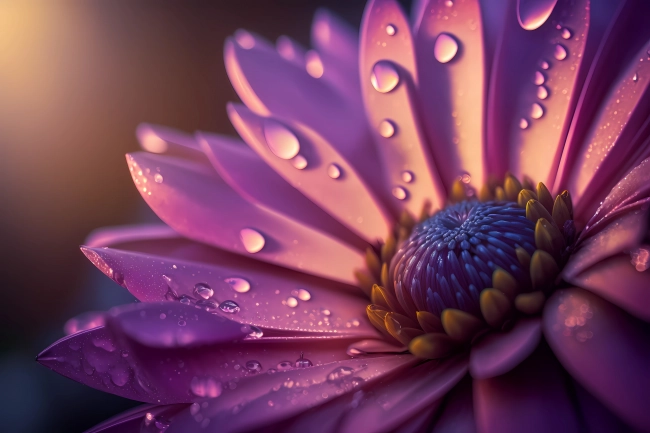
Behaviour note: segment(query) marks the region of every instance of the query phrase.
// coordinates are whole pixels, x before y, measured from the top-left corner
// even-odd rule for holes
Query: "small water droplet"
[[[262,370],[262,366],[261,363],[255,360],[251,360],[246,362],[245,366],[248,372],[252,374],[254,374],[258,373]]]
[[[333,179],[338,179],[340,178],[342,174],[342,170],[341,169],[337,164],[333,163],[328,166],[327,171],[328,176]]]
[[[248,325],[250,332],[247,336],[253,339],[258,339],[263,337],[263,332],[260,328],[253,325]]]
[[[286,301],[286,305],[292,308],[293,308],[297,307],[298,303],[298,300],[294,297],[288,297]]]
[[[219,309],[222,311],[226,313],[232,314],[236,313],[240,311],[240,306],[235,302],[231,300],[226,300],[219,305]]]
[[[535,74],[533,81],[535,85],[540,85],[544,84],[545,80],[545,77],[543,73],[539,71],[536,71]]]
[[[270,149],[277,157],[287,160],[294,158],[298,153],[300,149],[300,144],[296,136],[288,129],[283,125],[278,122],[271,119],[266,119],[264,122],[264,134],[267,144]]]
[[[162,416],[155,416],[151,413],[147,412],[144,417],[139,431],[143,433],[163,433],[170,427],[171,423],[170,421]]]
[[[297,169],[302,170],[306,168],[308,164],[308,162],[305,157],[301,155],[297,155],[291,161],[293,166]]]
[[[305,368],[313,366],[313,363],[308,359],[304,358],[304,354],[301,352],[300,358],[295,362],[295,367],[298,368]]]
[[[197,414],[200,410],[200,406],[198,403],[194,402],[190,407],[190,414],[193,416]]]
[[[303,301],[309,301],[311,298],[311,293],[305,289],[300,288],[296,290],[292,290],[291,294],[299,299]]]
[[[190,383],[190,389],[193,394],[199,397],[204,397],[215,398],[222,394],[222,384],[214,378],[210,377],[203,377],[201,378],[194,376]]]
[[[394,36],[397,32],[397,28],[393,25],[392,24],[388,24],[385,29],[387,34],[390,36]]]
[[[533,119],[538,119],[542,117],[544,113],[543,107],[539,104],[537,103],[533,103],[531,108],[531,112],[530,114]]]
[[[399,74],[395,66],[390,61],[384,60],[380,60],[372,67],[371,82],[374,89],[381,93],[387,93],[393,90],[399,83]]]
[[[402,187],[393,187],[392,192],[393,196],[399,200],[405,200],[407,197],[407,190]]]
[[[243,48],[248,50],[253,48],[255,45],[255,40],[253,36],[248,32],[244,30],[240,29],[235,32],[235,39],[239,45]]]
[[[537,92],[537,97],[542,100],[545,100],[549,95],[548,89],[544,86],[542,85],[538,87]]]
[[[633,79],[634,82],[638,82],[638,75],[639,74],[635,73],[632,79]]]
[[[186,321],[182,319],[178,321],[178,325],[182,327],[186,326]]]
[[[190,296],[186,295],[182,295],[179,299],[179,302],[185,305],[190,305],[196,300]]]
[[[324,67],[321,59],[318,53],[313,50],[311,50],[306,53],[305,59],[306,61],[306,69],[309,75],[315,78],[322,78],[324,71]]]
[[[554,57],[558,60],[562,60],[566,59],[567,55],[568,54],[566,50],[562,45],[558,44],[555,46],[554,53]]]
[[[453,0],[446,0],[445,3],[446,6],[448,7],[452,7],[454,3],[453,4]]]
[[[343,367],[338,367],[328,374],[327,381],[331,383],[335,383],[339,382],[344,379],[351,376],[354,372],[354,369],[350,367],[346,367],[342,366]]]
[[[206,300],[213,296],[214,292],[212,288],[206,283],[201,282],[194,285],[194,294]]]
[[[458,51],[458,44],[455,38],[449,34],[445,33],[440,33],[436,39],[434,47],[434,57],[441,63],[447,63],[453,59],[456,55]]]
[[[572,36],[572,32],[566,27],[562,29],[561,34],[562,38],[566,40],[570,39]]]
[[[233,290],[239,293],[245,293],[249,291],[251,287],[249,282],[243,278],[235,277],[231,277],[224,280],[224,281],[231,286]]]
[[[281,361],[281,362],[277,364],[277,370],[280,371],[285,371],[290,369],[293,368],[293,365],[291,361]]]
[[[161,313],[159,316],[160,319],[163,320],[167,318],[165,317],[167,317],[165,313]]]
[[[265,239],[262,234],[255,230],[250,228],[245,228],[240,231],[240,237],[246,251],[250,253],[256,253],[262,250],[265,244]]]
[[[321,310],[320,310],[322,314],[326,316],[330,316],[331,315],[331,311],[329,309],[325,308],[321,308]]]
[[[402,170],[401,176],[402,180],[406,183],[410,183],[413,182],[414,178],[414,176],[412,172],[407,170],[403,171]]]
[[[197,307],[209,312],[215,311],[216,310],[218,306],[217,305],[214,301],[202,299],[203,300],[198,300],[195,305]]]
[[[529,125],[529,123],[527,119],[523,118],[521,119],[520,120],[519,125],[520,129],[527,129]]]
[[[160,173],[156,173],[154,176],[154,181],[159,184],[163,183],[163,177]]]
[[[380,122],[379,127],[378,129],[381,136],[385,138],[389,138],[393,136],[395,133],[395,127],[394,123],[390,120],[389,119],[385,119]]]
[[[545,70],[548,70],[550,66],[548,62],[547,61],[544,61],[540,62],[540,67]]]
[[[530,31],[535,30],[543,25],[547,21],[553,10],[558,0],[517,0],[517,14],[519,23],[522,28]]]

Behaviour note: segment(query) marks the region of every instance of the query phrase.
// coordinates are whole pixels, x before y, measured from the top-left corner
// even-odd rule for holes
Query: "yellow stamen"
[[[570,194],[568,190],[564,190],[560,195],[565,203],[565,205],[566,205],[570,215],[571,215],[571,219],[573,219],[573,207],[572,200]]]
[[[539,182],[537,186],[537,195],[540,202],[546,209],[549,213],[552,212],[553,203],[553,199],[549,191],[543,183]]]
[[[556,261],[550,254],[545,251],[539,249],[536,250],[531,259],[530,270],[531,281],[534,289],[539,290],[543,289],[553,283],[559,271]]]
[[[492,275],[492,279],[493,287],[498,290],[502,292],[511,299],[515,297],[519,291],[519,285],[515,278],[509,273],[501,268],[497,268]]]
[[[457,179],[452,183],[451,193],[449,198],[451,202],[457,203],[466,200],[467,198],[465,191],[465,186],[462,181]]]
[[[433,332],[443,332],[444,330],[440,319],[431,313],[426,311],[418,311],[416,314],[420,327],[426,332],[430,333]]]
[[[471,341],[473,337],[485,327],[484,323],[473,315],[460,310],[448,308],[444,310],[441,315],[441,323],[446,333],[453,339],[460,342],[467,342]]]
[[[555,200],[553,208],[552,217],[556,225],[560,228],[564,228],[564,223],[572,218],[568,208],[564,200],[561,195],[558,195]]]
[[[504,190],[501,186],[497,186],[495,189],[495,194],[496,200],[501,201],[506,201],[507,199],[506,194]]]
[[[530,263],[531,258],[529,253],[524,249],[518,246],[515,250],[518,260],[524,269],[529,269]]]
[[[373,277],[369,275],[366,271],[357,270],[353,272],[358,283],[359,287],[363,290],[365,294],[369,295],[372,287],[376,282]]]
[[[385,327],[390,334],[392,336],[403,344],[408,345],[412,339],[424,333],[421,329],[413,327],[405,326],[402,322],[402,320],[398,320],[397,316],[405,317],[394,313],[388,313],[385,317]]]
[[[516,202],[520,191],[522,190],[522,185],[516,177],[511,174],[507,174],[505,178],[504,185],[504,189],[507,199],[510,201]]]
[[[495,328],[500,329],[503,324],[510,315],[512,311],[512,305],[505,294],[498,290],[493,288],[483,289],[480,295],[480,304],[481,312],[484,318],[489,325]]]
[[[517,200],[518,203],[520,207],[525,208],[526,208],[528,201],[532,199],[536,200],[537,196],[535,192],[531,190],[526,189],[522,189],[519,193]]]
[[[379,278],[381,271],[381,262],[379,258],[373,249],[369,247],[366,251],[365,259],[367,268],[371,271],[372,274],[376,279]]]
[[[544,305],[545,300],[545,296],[543,292],[539,291],[523,294],[518,295],[515,299],[515,307],[520,311],[526,314],[532,315],[540,312]]]
[[[483,202],[490,201],[494,199],[494,197],[488,185],[484,184],[481,188],[478,194],[478,196],[479,200]]]
[[[428,333],[414,338],[409,345],[409,351],[415,356],[425,359],[437,359],[445,357],[449,355],[456,350],[458,344],[447,335],[440,333]]]
[[[380,280],[383,287],[389,287],[389,280],[388,263],[384,262],[381,269]]]
[[[386,311],[402,311],[402,310],[398,303],[397,299],[388,291],[376,284],[372,286],[371,295],[371,301],[372,303],[382,307],[385,307]]]
[[[526,207],[526,218],[534,223],[535,223],[541,218],[552,221],[551,215],[541,203],[538,200],[532,199],[527,202]]]
[[[389,263],[396,251],[396,241],[395,236],[391,233],[386,239],[384,243],[381,248],[381,258],[383,263]]]
[[[546,251],[554,257],[560,257],[565,245],[564,239],[557,227],[545,218],[539,218],[535,227],[535,240],[537,248]]]
[[[388,313],[389,312],[377,305],[371,304],[366,307],[366,312],[369,319],[372,324],[378,329],[382,331],[386,332],[385,322],[385,318]]]

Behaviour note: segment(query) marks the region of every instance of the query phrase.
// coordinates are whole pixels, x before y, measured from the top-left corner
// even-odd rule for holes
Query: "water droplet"
[[[523,118],[521,119],[520,120],[519,125],[520,129],[527,129],[529,125],[529,123],[527,119]]]
[[[262,366],[261,363],[255,360],[251,360],[246,362],[245,366],[248,372],[252,374],[254,374],[258,373],[262,370]]]
[[[306,69],[309,75],[315,78],[319,78],[323,76],[324,71],[324,67],[321,59],[318,53],[313,50],[311,50],[306,53],[305,59],[306,61]]]
[[[219,305],[219,309],[222,311],[226,313],[232,314],[236,313],[240,311],[240,306],[235,302],[231,300],[226,300]]]
[[[169,420],[161,416],[155,416],[151,413],[146,413],[142,422],[141,427],[139,431],[143,433],[163,433],[170,427],[171,423]]]
[[[224,281],[231,286],[233,290],[239,293],[245,293],[249,291],[251,287],[249,282],[243,278],[235,277],[231,277],[224,280]]]
[[[195,305],[197,307],[209,312],[215,311],[217,309],[217,305],[214,301],[210,300],[206,300],[202,299],[202,300],[197,301]]]
[[[440,33],[435,41],[434,50],[434,57],[441,63],[447,63],[453,59],[456,55],[458,51],[458,44],[453,36],[446,33]]]
[[[392,192],[393,196],[399,200],[405,200],[407,196],[407,190],[402,187],[393,187]]]
[[[249,328],[251,332],[247,335],[251,338],[254,339],[258,339],[263,337],[263,332],[260,328],[253,325],[248,325]]]
[[[182,295],[179,299],[179,302],[185,305],[190,305],[196,300],[190,296],[186,295]]]
[[[154,176],[154,181],[159,184],[161,184],[163,181],[163,177],[160,173],[156,173]]]
[[[265,239],[262,234],[255,230],[250,228],[245,228],[240,231],[240,237],[246,251],[250,253],[256,253],[262,250],[265,244]]]
[[[300,358],[295,362],[295,367],[298,368],[305,368],[313,366],[313,363],[308,359],[304,358],[304,354],[301,352]]]
[[[285,371],[290,369],[293,368],[293,363],[290,361],[281,361],[281,362],[277,364],[277,370],[280,371]]]
[[[161,313],[159,316],[160,319],[163,320],[167,318],[165,317],[167,317],[165,313]]]
[[[199,397],[204,397],[215,398],[222,394],[222,384],[215,379],[211,377],[203,377],[201,378],[194,376],[190,383],[190,389],[193,394]]]
[[[399,83],[400,78],[396,68],[390,61],[382,60],[376,63],[372,68],[371,83],[374,89],[381,93],[387,93],[393,90]]]
[[[333,163],[328,166],[327,173],[330,178],[334,179],[338,179],[340,178],[342,173],[341,169],[337,164]]]
[[[540,67],[545,70],[548,70],[550,66],[548,62],[547,61],[544,61],[540,62]]]
[[[566,40],[570,39],[572,36],[572,32],[566,27],[562,29],[561,34],[562,38]]]
[[[553,10],[558,0],[517,0],[517,13],[519,24],[523,29],[531,31],[540,27],[547,21]]]
[[[248,50],[253,48],[255,45],[255,40],[253,36],[248,32],[244,30],[240,29],[235,32],[235,39],[239,45],[243,48]]]
[[[414,178],[413,172],[406,170],[401,173],[401,177],[402,179],[405,183],[409,183],[413,182]]]
[[[397,32],[397,28],[393,25],[392,24],[388,24],[385,29],[387,34],[390,36],[394,36]]]
[[[197,283],[194,287],[194,293],[198,296],[206,300],[213,296],[214,292],[212,288],[206,283],[199,282],[201,283]]]
[[[288,297],[286,301],[286,305],[292,308],[293,308],[297,307],[298,303],[298,300],[294,297]]]
[[[558,60],[564,60],[567,56],[567,51],[562,45],[558,44],[555,46],[554,53],[554,57]]]
[[[634,82],[637,82],[638,80],[638,75],[639,74],[635,73],[632,79],[633,79]]]
[[[178,325],[182,327],[186,326],[186,321],[182,319],[178,321]]]
[[[301,289],[294,290],[290,293],[294,296],[303,301],[309,301],[311,298],[311,293],[305,289],[299,288]]]
[[[266,119],[264,122],[264,135],[268,146],[275,155],[282,159],[288,160],[294,158],[298,153],[300,149],[300,145],[296,136],[288,129],[283,125],[278,122],[271,119]]]
[[[539,104],[537,103],[533,103],[531,108],[531,112],[530,114],[533,119],[538,119],[542,117],[544,113],[543,107]]]
[[[326,316],[330,316],[331,315],[331,311],[329,309],[325,308],[321,308],[321,310],[320,310],[322,314]]]
[[[200,410],[200,406],[198,403],[194,402],[190,407],[190,414],[193,416],[197,414]]]
[[[394,124],[391,120],[385,119],[380,122],[379,127],[379,132],[381,136],[385,138],[389,138],[393,136],[395,133],[395,126]]]
[[[452,7],[454,3],[453,4],[453,0],[446,0],[445,3],[446,6],[448,7]]]
[[[307,167],[308,163],[305,157],[301,155],[296,155],[292,160],[292,165],[296,168],[300,170],[302,170]]]
[[[340,381],[350,376],[354,373],[354,369],[350,367],[346,367],[342,366],[343,367],[338,367],[328,374],[327,381],[331,383],[335,383]]]
[[[533,81],[535,85],[540,85],[544,84],[545,80],[545,77],[543,73],[539,71],[536,71],[535,74]]]
[[[543,86],[539,86],[537,90],[537,97],[542,100],[545,100],[549,95],[548,89],[545,86],[541,85]]]

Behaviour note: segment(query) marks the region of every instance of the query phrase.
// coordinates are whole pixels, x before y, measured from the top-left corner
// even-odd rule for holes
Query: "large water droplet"
[[[543,73],[539,71],[536,71],[534,77],[533,81],[535,85],[540,85],[544,84],[545,80],[545,77]]]
[[[528,120],[524,118],[521,118],[519,124],[520,129],[522,129],[523,130],[528,128],[529,124]]]
[[[562,38],[566,40],[570,39],[572,36],[572,32],[566,27],[562,29],[561,34]]]
[[[301,352],[300,358],[295,362],[295,367],[298,368],[305,368],[313,366],[313,363],[308,359],[304,358],[304,354]]]
[[[311,298],[311,293],[305,289],[301,288],[296,290],[292,290],[291,294],[299,299],[303,301],[309,301]]]
[[[387,93],[393,90],[399,83],[400,77],[396,68],[390,61],[384,60],[380,60],[372,67],[371,82],[374,89],[381,93]]]
[[[542,100],[545,100],[549,95],[548,89],[545,86],[541,85],[543,86],[539,86],[537,90],[537,97]]]
[[[196,307],[204,310],[210,312],[214,311],[218,308],[217,303],[211,300],[208,300],[202,299],[197,301],[195,305]]]
[[[305,157],[301,155],[298,155],[292,159],[292,165],[296,168],[300,170],[302,170],[308,166],[308,162]]]
[[[195,300],[194,298],[188,295],[181,295],[180,299],[179,297],[179,302],[185,305],[191,305]]]
[[[518,0],[517,5],[517,15],[520,26],[526,30],[534,30],[542,26],[547,21],[553,10],[558,0]]]
[[[258,373],[262,370],[262,366],[260,362],[255,360],[251,360],[246,362],[245,366],[247,370],[249,373],[254,374]]]
[[[285,303],[286,303],[286,305],[292,308],[293,308],[297,307],[298,303],[298,300],[294,297],[288,297]]]
[[[545,70],[548,70],[550,66],[548,62],[546,61],[541,61],[540,63],[540,67]]]
[[[163,183],[163,177],[160,173],[156,173],[154,176],[154,181],[159,184]]]
[[[194,285],[194,293],[198,296],[206,300],[213,296],[214,292],[212,288],[206,283],[201,282]]]
[[[265,239],[262,234],[255,230],[250,228],[245,228],[240,231],[240,237],[246,251],[250,253],[256,253],[262,250],[265,244]]]
[[[338,179],[341,177],[342,173],[341,169],[337,164],[333,163],[328,166],[327,171],[328,176],[333,179]]]
[[[306,61],[306,69],[309,75],[315,78],[319,78],[323,76],[324,71],[324,67],[321,59],[318,53],[313,50],[311,50],[306,53],[305,59]]]
[[[296,136],[288,129],[283,125],[278,122],[271,119],[266,119],[264,122],[264,134],[267,144],[272,152],[277,156],[282,159],[288,160],[294,158],[298,153],[300,149],[300,145]]]
[[[544,113],[543,107],[539,104],[537,103],[533,103],[531,108],[531,112],[530,114],[533,119],[538,119],[542,117]]]
[[[263,332],[260,328],[253,325],[248,325],[250,332],[248,335],[251,339],[258,339],[263,337]]]
[[[194,376],[190,383],[190,389],[193,394],[199,397],[206,397],[215,398],[221,395],[222,389],[222,384],[214,378],[210,377],[201,377],[201,378]]]
[[[392,192],[393,196],[399,200],[405,200],[407,196],[407,190],[402,187],[393,187]]]
[[[403,171],[402,170],[401,176],[402,180],[406,183],[410,183],[413,182],[414,178],[414,176],[412,172],[407,170]]]
[[[638,75],[636,72],[632,78],[634,82],[638,82]]]
[[[343,367],[338,367],[328,374],[327,381],[331,383],[335,383],[340,381],[350,376],[354,373],[354,369],[350,367],[346,367],[342,366]]]
[[[293,363],[290,361],[281,361],[281,362],[277,364],[277,370],[280,371],[285,371],[290,369],[293,368]]]
[[[381,136],[385,138],[389,138],[393,136],[395,132],[395,126],[393,122],[389,119],[385,119],[380,122],[379,127],[378,129]]]
[[[555,46],[554,53],[554,57],[558,60],[562,60],[566,59],[567,55],[567,51],[566,50],[562,45],[558,44]]]
[[[245,293],[249,291],[251,287],[248,281],[242,278],[235,277],[231,277],[224,280],[224,281],[231,286],[233,290],[239,293]]]
[[[236,313],[240,311],[240,306],[235,302],[231,300],[227,300],[222,302],[219,306],[220,310],[226,313],[232,314]]]
[[[449,34],[445,33],[440,33],[435,41],[434,50],[434,57],[441,63],[447,63],[453,59],[456,55],[458,51],[458,44],[455,38]]]
[[[394,36],[397,32],[397,28],[393,25],[392,24],[388,24],[385,29],[387,34],[390,36]]]
[[[171,423],[170,421],[162,416],[154,416],[151,412],[147,412],[144,417],[139,431],[142,433],[163,433],[170,427]]]

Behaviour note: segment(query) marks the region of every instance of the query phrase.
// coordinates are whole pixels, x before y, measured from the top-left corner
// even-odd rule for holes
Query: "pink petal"
[[[647,231],[647,204],[641,207],[634,207],[628,211],[617,215],[598,224],[598,230],[591,229],[593,234],[580,242],[577,251],[573,253],[563,271],[564,280],[570,281],[583,271],[602,260],[638,246]]]
[[[572,385],[575,390],[575,396],[579,409],[583,416],[583,422],[585,425],[585,430],[591,433],[599,433],[622,432],[633,431],[630,427],[626,425],[605,406],[579,384],[572,380]]]
[[[470,173],[473,187],[481,188],[485,177],[484,132],[486,80],[481,12],[478,0],[448,3],[441,0],[430,0],[424,7],[420,23],[414,24],[418,31],[415,37],[418,66],[420,100],[423,106],[423,116],[435,161],[445,162],[437,165],[442,178],[448,187],[463,173]],[[442,63],[434,55],[438,41],[449,35],[460,49],[450,62]]]
[[[575,411],[564,384],[563,372],[548,349],[537,352],[513,370],[504,375],[485,379],[477,379],[473,381],[474,405],[478,433],[512,433],[529,432],[534,433],[561,432],[572,433],[580,430]]]
[[[362,23],[361,38],[361,84],[368,120],[373,133],[388,184],[393,192],[392,202],[394,207],[407,209],[418,216],[425,202],[430,200],[435,210],[444,206],[446,194],[428,149],[417,111],[416,93],[417,77],[414,48],[409,24],[397,2],[393,0],[371,0],[367,4]],[[373,88],[372,79],[374,67],[379,76],[378,81],[381,92]],[[397,32],[392,36],[388,34],[386,29],[390,24]],[[390,135],[391,124],[394,131]]]
[[[84,433],[124,433],[128,432],[141,433],[141,427],[144,423],[145,417],[152,422],[163,422],[165,425],[167,420],[171,418],[182,409],[186,408],[186,405],[170,405],[166,406],[158,405],[142,405],[115,416],[93,427]]]
[[[211,431],[219,431],[220,427],[227,424],[229,431],[250,431],[288,418],[315,406],[321,405],[339,396],[361,390],[414,363],[414,358],[409,355],[393,355],[385,357],[339,361],[319,366],[251,378],[242,378],[234,389],[225,388],[222,397],[208,401],[208,407],[200,410],[203,417],[210,420]],[[167,433],[186,432],[197,425],[196,420],[186,411],[172,425]]]
[[[650,398],[650,375],[647,370],[650,359],[650,347],[647,343],[647,325],[632,318],[616,307],[593,294],[577,288],[572,288],[557,292],[548,300],[543,313],[544,334],[551,347],[560,361],[576,380],[620,417],[635,427],[644,430],[650,429],[650,413],[647,409],[647,403]]]
[[[235,389],[240,381],[262,379],[262,387],[268,392],[272,387],[265,388],[269,377],[281,384],[287,376],[306,369],[296,369],[295,364],[298,359],[309,360],[315,366],[349,359],[344,350],[350,343],[350,339],[322,338],[265,338],[205,345],[198,347],[151,347],[140,344],[117,327],[108,328],[100,327],[64,338],[43,351],[37,358],[38,362],[69,378],[105,392],[140,401],[163,404],[190,402],[219,396],[225,389]],[[365,358],[363,362],[370,363],[370,359]],[[273,374],[273,369],[283,371]]]
[[[472,390],[472,381],[467,377],[462,381],[450,392],[438,418],[433,428],[432,433],[476,433],[476,424],[474,416],[474,412]]]
[[[408,370],[394,380],[389,379],[378,386],[371,394],[364,398],[363,403],[355,410],[350,412],[338,430],[342,432],[377,431],[389,431],[401,425],[423,411],[438,405],[438,400],[442,399],[462,378],[467,373],[467,360],[461,356],[447,359],[441,362],[429,361]]]
[[[574,109],[589,61],[585,62],[587,34],[590,29],[589,0],[572,1],[564,0],[557,3],[549,18],[538,29],[530,31],[523,29],[517,18],[514,1],[510,2],[504,29],[495,56],[491,78],[488,106],[488,149],[489,163],[495,175],[502,175],[506,169],[518,176],[526,175],[535,180],[552,185]],[[544,70],[544,62],[548,63],[548,68]]]
[[[495,332],[488,335],[472,347],[470,358],[470,374],[476,379],[485,379],[504,374],[514,368],[527,358],[537,347],[541,339],[541,324],[539,318],[521,318],[512,329],[506,332]]]
[[[136,130],[136,135],[141,146],[145,151],[159,154],[164,153],[176,156],[198,160],[204,160],[202,152],[198,144],[192,135],[175,129],[159,125],[155,125],[146,123],[141,123]]]
[[[391,227],[392,219],[378,198],[346,158],[321,136],[306,128],[295,125],[291,127],[273,119],[260,117],[240,105],[231,104],[228,108],[229,115],[233,124],[243,138],[260,156],[265,162],[291,185],[345,226],[368,241],[373,242],[386,236]],[[307,164],[304,169],[295,168],[295,161],[276,156],[271,147],[272,143],[266,140],[267,130],[283,131],[297,138],[299,145],[298,156],[305,158]]]
[[[393,431],[395,433],[419,433],[428,430],[438,410],[438,405],[433,405],[433,406],[425,409],[413,416],[407,421],[406,421]]]
[[[100,247],[113,246],[126,243],[157,239],[171,239],[178,238],[181,236],[168,226],[164,224],[136,224],[132,225],[128,225],[109,227],[105,227],[94,230],[88,236],[85,241],[85,245],[89,247]]]
[[[273,266],[258,264],[254,261],[239,258],[229,253],[186,241],[184,247],[176,243],[171,251],[160,246],[152,252],[133,252],[99,248],[82,250],[93,263],[108,276],[114,279],[117,273],[120,277],[120,282],[138,299],[144,302],[154,302],[169,299],[178,299],[217,312],[216,306],[226,301],[234,301],[240,310],[227,316],[234,321],[269,329],[340,334],[350,334],[363,338],[377,337],[378,333],[366,318],[365,310],[368,300],[356,295],[355,290],[337,284]],[[201,296],[195,287],[204,282],[208,287]]]
[[[67,321],[64,326],[64,332],[68,335],[105,325],[105,312],[95,311],[91,311],[83,313],[72,318]]]
[[[650,298],[649,294],[650,282],[650,272],[637,270],[631,259],[630,255],[620,255],[605,259],[572,278],[568,281],[577,286],[588,290],[615,304],[629,313],[646,321],[650,321]],[[646,255],[649,249],[645,248]]]
[[[355,342],[348,347],[347,352],[349,355],[354,356],[378,353],[399,353],[407,351],[408,348],[404,346],[396,346],[384,340],[370,339]]]
[[[319,231],[244,200],[230,188],[211,170],[201,165],[171,157],[137,153],[127,157],[134,181],[146,202],[160,218],[181,234],[189,238],[257,259],[355,285],[354,270],[366,267],[362,253]],[[156,174],[163,176],[159,183],[155,181]],[[327,264],[323,265],[323,257],[327,257]]]

